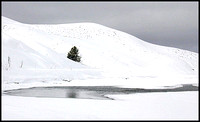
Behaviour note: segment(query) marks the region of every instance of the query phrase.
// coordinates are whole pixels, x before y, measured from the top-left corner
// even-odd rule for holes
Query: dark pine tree
[[[77,47],[75,46],[74,45],[68,53],[67,58],[68,58],[74,61],[79,62],[81,61],[81,57],[79,55],[79,51]]]

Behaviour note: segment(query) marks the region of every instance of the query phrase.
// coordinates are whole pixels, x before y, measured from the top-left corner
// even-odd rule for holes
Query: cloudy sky
[[[141,39],[148,42],[156,44],[184,49],[195,52],[199,52],[198,49],[198,2],[2,2],[2,15],[9,18],[23,23],[32,24],[61,24],[68,23],[91,22],[96,23],[128,33]]]

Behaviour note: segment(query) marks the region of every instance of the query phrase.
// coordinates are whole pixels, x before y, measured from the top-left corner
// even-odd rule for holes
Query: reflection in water
[[[80,86],[72,87],[68,86],[60,87],[37,87],[18,89],[12,90],[8,90],[4,91],[4,94],[18,96],[37,97],[41,97],[60,98],[70,98],[89,99],[99,99],[104,100],[106,99],[113,100],[113,99],[106,96],[106,95],[113,94],[124,94],[141,93],[160,92],[172,92],[191,91],[198,91],[198,87],[190,84],[185,84],[180,87],[174,88],[167,87],[162,89],[153,89],[133,88],[122,88],[111,86]]]
[[[66,90],[66,98],[77,98],[78,96],[78,92],[73,89],[68,89],[70,90]]]

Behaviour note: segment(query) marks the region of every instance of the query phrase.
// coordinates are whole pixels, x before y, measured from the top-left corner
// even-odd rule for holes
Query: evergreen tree
[[[74,61],[79,62],[81,61],[81,57],[79,55],[79,51],[77,47],[75,46],[74,45],[68,53],[67,58],[68,58]]]

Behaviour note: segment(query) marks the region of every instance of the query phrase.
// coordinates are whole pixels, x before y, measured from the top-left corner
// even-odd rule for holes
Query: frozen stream
[[[186,84],[179,87],[174,88],[172,87],[167,87],[160,89],[153,89],[133,88],[122,88],[111,86],[68,86],[44,87],[37,87],[18,89],[12,90],[8,90],[4,91],[4,94],[9,95],[17,96],[34,97],[39,97],[58,98],[72,98],[91,99],[108,99],[115,100],[112,98],[110,98],[105,95],[120,94],[128,94],[139,93],[158,92],[172,92],[191,91],[198,91],[198,87],[190,84]]]

